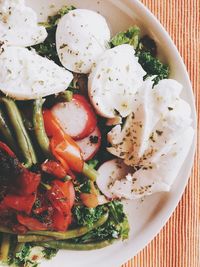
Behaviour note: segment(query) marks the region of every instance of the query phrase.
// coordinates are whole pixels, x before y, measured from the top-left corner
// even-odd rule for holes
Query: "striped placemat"
[[[198,133],[198,142],[197,151],[195,159],[195,164],[187,187],[181,201],[167,224],[156,238],[141,252],[130,261],[122,266],[125,267],[200,267],[200,187],[199,164],[200,164],[199,145],[200,136]],[[183,58],[188,70],[193,86],[194,92],[196,99],[197,113],[200,114],[200,77],[200,67],[199,69],[200,61],[200,0],[141,0],[152,12],[160,21],[169,33],[179,50]],[[200,117],[197,121],[200,122]]]

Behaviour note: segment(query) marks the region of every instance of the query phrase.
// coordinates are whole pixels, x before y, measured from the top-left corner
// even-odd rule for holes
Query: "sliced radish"
[[[58,121],[61,127],[64,131],[65,133],[69,135],[76,140],[78,140],[82,139],[86,137],[93,132],[96,126],[97,122],[95,114],[93,111],[92,107],[86,99],[86,98],[80,95],[76,94],[73,97],[72,101],[69,102],[59,103],[54,106],[51,111]]]
[[[85,138],[81,140],[76,141],[76,142],[80,148],[82,152],[83,160],[85,161],[91,159],[97,152],[100,146],[101,142],[101,134],[97,126],[95,129],[90,135]]]
[[[126,166],[121,159],[113,159],[102,164],[98,170],[98,174],[96,182],[98,187],[103,194],[110,199],[113,199],[117,197],[111,192],[110,187],[116,180],[119,180],[125,177],[130,171],[130,167]]]

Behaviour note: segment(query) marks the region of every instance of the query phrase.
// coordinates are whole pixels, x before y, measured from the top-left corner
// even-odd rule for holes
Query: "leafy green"
[[[73,209],[73,215],[75,219],[77,225],[82,226],[87,226],[91,227],[98,219],[100,219],[105,212],[106,209],[105,206],[101,205],[103,206],[98,206],[95,208],[88,208],[84,206],[75,206]]]
[[[32,246],[31,245],[26,243],[27,244],[24,244],[20,251],[16,253],[15,257],[12,260],[12,264],[14,264],[16,266],[27,266],[27,265],[32,267],[36,267],[37,265],[38,264],[34,262],[29,259],[29,254],[30,256]]]
[[[148,77],[153,76],[157,76],[153,78],[154,84],[155,85],[161,80],[169,77],[169,66],[166,64],[160,63],[162,62],[158,59],[152,56],[150,52],[146,52],[140,51],[137,53],[138,59],[139,57],[139,62],[143,68],[147,73],[144,78],[145,79]]]
[[[140,28],[136,26],[132,26],[134,27],[131,27],[126,31],[121,32],[116,35],[111,39],[110,44],[113,47],[124,44],[128,44],[133,45],[134,48],[136,49],[138,45],[139,41],[140,32]]]
[[[122,240],[126,239],[128,238],[129,230],[129,225],[128,220],[123,210],[123,205],[118,201],[114,201],[105,205],[97,207],[96,209],[100,207],[103,208],[108,208],[110,213],[108,221],[103,225],[89,232],[83,236],[78,238],[73,239],[73,242],[80,243],[84,243],[100,241],[111,239],[115,239],[122,238]]]
[[[68,12],[73,10],[76,9],[74,6],[65,6],[61,8],[55,15],[51,16],[48,17],[47,23],[43,23],[41,24],[47,27],[47,28],[56,26],[58,23],[61,17],[68,13]]]
[[[161,80],[169,77],[169,71],[170,73],[169,67],[167,64],[163,64],[157,57],[156,59],[157,49],[156,44],[154,40],[153,40],[148,36],[144,36],[140,41],[137,48],[136,52],[136,56],[140,59],[138,61],[147,73],[144,77],[144,80],[149,77],[154,76],[153,80],[155,85]]]
[[[44,254],[44,258],[46,259],[50,259],[54,257],[54,255],[55,257],[58,251],[58,249],[48,248],[43,248],[45,249],[41,252]]]
[[[90,167],[94,169],[95,169],[99,162],[97,159],[93,159],[91,160],[90,160],[87,162],[89,166]]]
[[[56,15],[52,16],[49,16],[47,22],[43,23],[41,23],[42,26],[43,24],[46,28],[48,35],[44,42],[40,44],[38,44],[32,47],[33,48],[35,49],[38,54],[49,59],[54,61],[56,64],[61,65],[57,53],[56,49],[55,34],[57,25],[59,20],[62,16],[66,14],[70,11],[75,9],[75,7],[71,6],[67,7],[66,5],[65,7],[61,8]]]

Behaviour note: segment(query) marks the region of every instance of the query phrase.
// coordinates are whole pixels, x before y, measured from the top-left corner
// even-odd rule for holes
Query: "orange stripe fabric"
[[[199,144],[200,136],[198,132],[198,142],[193,171],[186,189],[181,201],[167,224],[159,234],[147,247],[131,260],[121,267],[200,267],[200,178],[199,171],[200,157],[199,152],[200,148]],[[141,0],[142,3],[147,6],[163,25],[173,39],[183,58],[189,73],[191,79],[196,100],[197,114],[200,114],[200,95],[199,91],[200,81],[200,31],[200,0]],[[198,115],[198,128],[200,131],[200,118]]]

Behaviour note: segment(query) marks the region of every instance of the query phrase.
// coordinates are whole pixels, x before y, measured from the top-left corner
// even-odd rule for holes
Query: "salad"
[[[135,25],[124,31],[112,36],[108,25],[104,17],[94,11],[65,6],[45,22],[38,24],[36,13],[21,0],[2,0],[0,4],[0,186],[0,259],[3,263],[14,266],[36,266],[43,258],[48,259],[56,255],[59,249],[74,250],[87,250],[100,249],[120,240],[127,240],[130,229],[127,216],[124,211],[122,199],[134,200],[161,191],[169,191],[189,151],[194,133],[192,126],[191,111],[189,104],[181,98],[182,85],[173,79],[169,79],[170,71],[169,66],[158,60],[156,42],[147,35],[142,35],[139,27]]]

